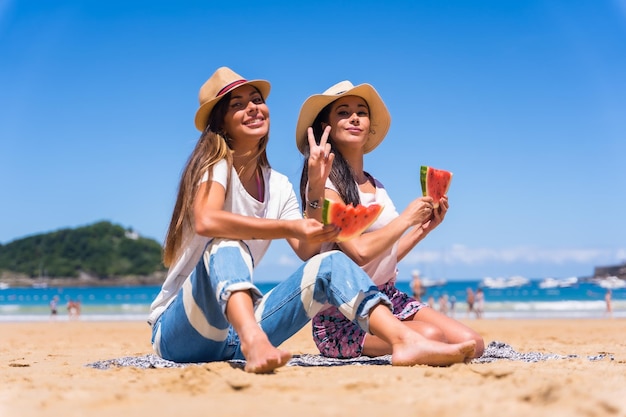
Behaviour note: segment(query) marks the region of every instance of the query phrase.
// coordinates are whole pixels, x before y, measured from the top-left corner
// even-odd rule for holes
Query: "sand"
[[[464,321],[480,332],[487,342],[494,340],[506,342],[519,352],[530,351],[565,355],[576,354],[577,358],[528,363],[504,360],[485,364],[461,364],[443,368],[425,366],[395,367],[386,365],[314,367],[284,367],[269,375],[251,375],[227,363],[214,363],[180,368],[158,369],[116,368],[102,370],[84,366],[97,361],[151,353],[149,326],[142,322],[111,322],[67,321],[0,324],[0,416],[91,416],[261,416],[469,416],[626,416],[626,319],[605,319],[521,320],[470,320]],[[307,327],[281,346],[295,354],[316,353]],[[615,360],[590,361],[587,356],[609,353]]]

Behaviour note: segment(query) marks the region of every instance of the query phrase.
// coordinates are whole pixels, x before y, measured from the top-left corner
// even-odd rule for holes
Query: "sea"
[[[467,312],[466,291],[469,287],[474,290],[482,287],[485,295],[485,306],[484,319],[510,318],[515,319],[568,318],[606,318],[605,289],[592,282],[580,282],[570,287],[540,288],[540,280],[531,280],[525,285],[506,288],[487,288],[482,286],[481,280],[455,280],[427,288],[423,300],[432,297],[435,301],[435,308],[439,308],[437,301],[442,295],[447,295],[449,300],[455,300],[454,307],[448,314],[458,318],[476,318]],[[81,313],[78,319],[89,321],[146,321],[150,304],[160,290],[160,286],[120,286],[116,287],[8,288],[0,289],[0,322],[42,321],[53,320],[72,320],[68,314],[67,303],[71,301],[79,301],[81,305]],[[626,317],[626,288],[612,289],[612,317]],[[56,295],[58,299],[58,315],[51,317],[49,303]],[[277,283],[256,283],[260,290],[265,293],[273,288]],[[410,294],[410,282],[400,281],[396,284],[400,289]]]

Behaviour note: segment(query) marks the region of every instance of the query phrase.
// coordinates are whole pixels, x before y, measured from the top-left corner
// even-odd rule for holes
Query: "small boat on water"
[[[562,288],[574,286],[578,283],[578,277],[573,277],[558,279],[549,277],[544,279],[540,282],[538,286],[542,289],[557,288]]]
[[[0,290],[10,289],[10,285],[8,283],[0,282]]]
[[[483,278],[480,286],[493,289],[500,289],[518,287],[528,284],[530,280],[522,276],[517,275],[506,278],[504,277],[495,277],[497,278],[487,277]]]
[[[421,283],[423,287],[431,287],[442,286],[446,284],[448,282],[444,279],[437,279],[425,278],[421,278]]]
[[[607,289],[613,289],[626,288],[626,280],[618,278],[617,276],[610,276],[603,278],[597,278],[593,281],[601,287]]]

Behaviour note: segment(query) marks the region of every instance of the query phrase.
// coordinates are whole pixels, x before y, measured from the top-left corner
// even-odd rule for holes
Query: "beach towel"
[[[551,353],[529,352],[518,352],[505,342],[493,341],[486,346],[484,354],[479,358],[474,359],[469,363],[482,364],[502,360],[519,361],[531,363],[550,360],[558,360],[579,358],[579,355],[564,355]],[[371,365],[391,365],[391,355],[375,357],[362,357],[347,359],[328,358],[318,354],[294,355],[286,366],[312,367],[317,366],[339,366],[354,365],[358,366]],[[197,363],[179,363],[163,359],[153,354],[147,354],[140,356],[130,356],[113,359],[103,360],[87,364],[86,366],[104,370],[113,367],[132,367],[145,369],[152,368],[171,368],[198,365]],[[597,355],[587,356],[587,360],[596,361],[604,359],[615,360],[612,354],[602,353]],[[228,363],[244,368],[245,361],[241,360],[232,360]]]

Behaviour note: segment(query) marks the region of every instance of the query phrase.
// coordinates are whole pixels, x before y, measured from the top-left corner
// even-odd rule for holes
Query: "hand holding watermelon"
[[[433,198],[433,207],[434,209],[438,208],[441,198],[445,196],[450,186],[453,174],[448,171],[427,166],[421,166],[420,173],[420,180],[423,196],[429,196]]]
[[[431,231],[440,224],[441,224],[448,210],[449,206],[447,196],[445,196],[440,199],[440,203],[436,209],[432,209],[431,215],[421,226],[423,230],[427,233]],[[425,196],[421,198],[426,198]]]
[[[427,196],[417,198],[409,203],[408,205],[400,215],[412,226],[422,225],[431,220],[437,210],[433,208],[433,199]]]
[[[323,225],[320,221],[313,219],[306,219],[296,220],[293,223],[294,234],[297,239],[311,243],[330,242],[336,242],[341,231],[339,227],[332,225]]]
[[[341,229],[337,241],[347,241],[362,234],[368,227],[372,225],[383,211],[383,206],[375,203],[365,206],[358,204],[356,207],[351,204],[346,205],[342,202],[325,199],[323,209],[322,216],[324,224],[332,224]]]

